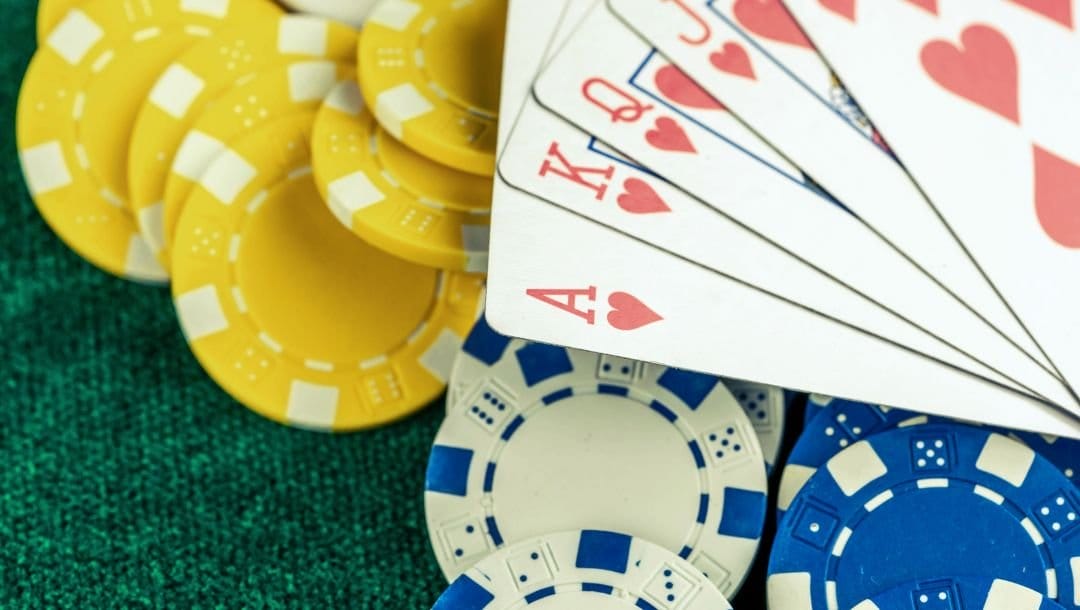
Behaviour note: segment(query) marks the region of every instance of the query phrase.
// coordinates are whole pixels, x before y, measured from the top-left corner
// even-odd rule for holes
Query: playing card
[[[1080,96],[1080,80],[1072,76],[1079,46],[1070,1],[1027,1],[969,2],[946,0],[914,2],[823,2],[800,0],[789,5],[860,100],[872,111],[874,119],[898,156],[1066,378],[1080,388],[1080,325],[1075,321],[1080,302],[1080,202],[1080,122],[1076,111]]]
[[[636,30],[857,215],[863,221],[1048,370],[1054,372],[1048,361],[941,218],[872,130],[868,122],[778,0],[693,0],[667,1],[611,0],[611,7]],[[908,93],[899,86],[889,93],[902,105]],[[888,69],[872,68],[882,81],[894,78]],[[920,122],[927,118],[914,111],[910,116]],[[904,4],[903,0],[887,0],[884,4]]]
[[[598,5],[563,45],[535,83],[534,91],[540,102],[703,201],[840,282],[1030,390],[1050,400],[1080,410],[1061,382],[1034,362],[837,203],[751,154],[725,137],[731,116],[707,110],[679,108],[641,91],[634,81],[651,49],[602,5]],[[584,180],[597,185],[595,175]],[[751,135],[744,130],[738,137]]]
[[[996,382],[1016,387],[1012,382],[829,277],[612,150],[528,98],[498,164],[501,176],[513,185],[579,215],[595,220],[627,235],[785,299]],[[684,101],[706,106],[709,97],[689,90],[680,71],[654,53],[639,72],[643,91],[652,86],[667,87],[674,82]],[[760,152],[795,177],[799,173],[758,141]]]
[[[1080,423],[1042,403],[951,368],[674,257],[656,256],[653,249],[513,188],[497,177],[494,194],[492,251],[487,304],[488,320],[501,332],[531,339],[701,370],[797,388],[812,389],[875,402],[948,413],[999,424],[1080,437]],[[548,3],[512,2],[506,60],[501,115],[511,120],[527,95],[528,84],[545,46],[539,36],[516,38],[515,32],[543,30]],[[500,150],[505,142],[512,120],[500,124]]]

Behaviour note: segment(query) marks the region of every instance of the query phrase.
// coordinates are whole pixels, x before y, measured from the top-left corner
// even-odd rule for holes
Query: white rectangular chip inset
[[[392,0],[378,3],[368,17],[367,23],[381,25],[397,31],[403,31],[421,10],[421,6],[417,3],[400,0]]]
[[[767,594],[771,607],[787,610],[814,610],[811,603],[810,574],[806,572],[797,572],[795,573],[778,573],[769,576],[767,582]]]
[[[455,357],[460,350],[463,342],[461,338],[449,329],[443,329],[435,343],[420,357],[419,362],[437,379],[443,383],[447,382]]]
[[[287,54],[306,55],[316,57],[324,57],[327,53],[330,22],[322,19],[301,15],[289,15],[279,19],[279,25],[277,47],[280,54]]]
[[[363,172],[355,172],[328,184],[328,191],[332,209],[335,215],[344,226],[352,228],[353,224],[352,218],[355,212],[385,200],[385,196]]]
[[[227,330],[229,325],[214,285],[206,285],[175,297],[175,302],[177,313],[181,321],[184,332],[190,342]]]
[[[188,13],[197,13],[220,19],[224,18],[228,14],[230,5],[230,0],[181,0],[180,5],[181,11]]]
[[[291,64],[288,69],[290,99],[297,102],[312,101],[321,101],[326,97],[337,82],[337,64],[330,61],[311,61]]]
[[[23,150],[20,155],[22,167],[29,190],[33,196],[38,196],[67,186],[72,183],[72,177],[65,160],[62,147],[59,141],[51,141]]]
[[[161,75],[149,94],[149,101],[171,117],[179,119],[186,115],[192,103],[205,88],[205,81],[199,76],[180,64],[173,64]]]
[[[104,30],[81,10],[72,9],[54,29],[48,38],[46,44],[71,65],[77,65],[82,62],[86,55],[104,36]]]
[[[300,426],[319,429],[326,429],[332,427],[336,417],[340,392],[338,387],[316,384],[299,380],[294,380],[291,385],[287,406],[286,416],[290,422]]]
[[[886,474],[888,470],[872,446],[867,441],[860,441],[850,446],[832,458],[827,462],[826,467],[841,490],[849,497],[855,494],[868,484]]]
[[[232,205],[239,194],[257,175],[257,169],[233,150],[226,148],[208,168],[199,181],[201,185],[219,201],[226,205]]]
[[[999,434],[990,434],[976,463],[976,467],[980,470],[995,476],[1009,483],[1015,487],[1021,487],[1025,480],[1035,459],[1035,452],[1027,446]]]

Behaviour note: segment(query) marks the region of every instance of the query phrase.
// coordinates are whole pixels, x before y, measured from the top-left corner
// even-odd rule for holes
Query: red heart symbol
[[[1016,57],[1010,42],[998,30],[982,25],[972,25],[961,33],[961,46],[955,46],[947,41],[931,41],[924,46],[921,53],[921,62],[930,77],[947,90],[1014,122],[1019,123],[1018,92],[1018,71]]]
[[[607,315],[607,322],[617,330],[626,331],[635,330],[652,323],[664,319],[635,297],[625,292],[613,292],[608,299],[608,303],[613,309]]]
[[[936,16],[938,13],[937,0],[906,0],[910,3],[920,7],[927,11]]]
[[[1011,0],[1017,4],[1023,6],[1048,18],[1061,24],[1070,29],[1073,29],[1072,0]]]
[[[705,91],[676,66],[669,64],[657,71],[654,77],[655,84],[660,92],[667,98],[679,104],[690,107],[709,110],[725,110],[724,106]]]
[[[812,45],[786,8],[781,4],[780,0],[736,0],[733,9],[735,19],[749,31],[758,35],[772,40],[797,46],[812,49]]]
[[[667,117],[662,117],[655,120],[654,129],[647,131],[646,136],[647,142],[657,149],[678,152],[697,153],[696,149],[680,125],[672,119]]]
[[[645,214],[665,212],[671,212],[670,208],[655,190],[645,181],[635,178],[630,178],[623,183],[624,192],[618,196],[617,201],[619,207],[628,212],[636,214]]]
[[[713,52],[710,56],[710,61],[714,67],[725,72],[751,79],[756,81],[756,77],[749,56],[743,47],[737,43],[733,42],[728,42],[723,45],[722,50]]]
[[[1080,248],[1080,166],[1056,155],[1038,146],[1034,146],[1035,207],[1040,224],[1049,237],[1062,246],[1073,249]]]
[[[825,8],[853,22],[855,21],[855,0],[819,0],[820,4]]]

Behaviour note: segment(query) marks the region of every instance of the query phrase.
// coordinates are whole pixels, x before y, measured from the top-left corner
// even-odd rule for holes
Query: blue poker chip
[[[1062,606],[1039,592],[1006,580],[983,577],[968,577],[960,576],[901,585],[855,605],[851,610],[1062,610]]]
[[[780,517],[804,483],[827,460],[849,444],[877,433],[897,427],[933,422],[942,423],[956,420],[861,402],[814,394],[807,401],[806,416],[814,419],[805,423],[803,431],[787,460],[781,479],[777,501]],[[1024,432],[995,427],[986,428],[1013,437],[1026,444],[1054,464],[1075,484],[1080,483],[1080,441],[1030,432]]]
[[[1080,492],[1053,464],[1020,442],[995,432],[961,424],[930,424],[886,431],[851,445],[830,459],[803,487],[778,528],[768,567],[769,608],[820,610],[851,607],[889,588],[957,573],[987,575],[1013,582],[1055,599],[1066,608],[1079,609],[1076,566],[1080,566]]]
[[[520,542],[497,551],[454,580],[433,606],[432,610],[507,610],[528,607],[574,610],[590,608],[650,610],[731,610],[730,604],[703,573],[688,562],[666,549],[643,539],[602,530],[586,530],[549,534]]]
[[[426,476],[425,509],[431,545],[444,573],[450,580],[496,549],[549,532],[589,528],[626,532],[658,543],[712,576],[722,594],[731,595],[739,587],[754,559],[761,537],[767,505],[767,481],[761,447],[745,411],[717,377],[599,354],[498,336],[481,318],[465,342],[461,357],[485,368],[458,387],[432,448]]]
[[[878,433],[900,427],[936,422],[945,423],[945,419],[904,410],[891,408],[843,399],[814,395],[814,407],[808,407],[808,414],[814,413],[814,419],[806,425],[789,456],[782,473],[777,500],[778,515],[782,516],[805,483],[815,474],[818,468],[843,449],[858,441]]]

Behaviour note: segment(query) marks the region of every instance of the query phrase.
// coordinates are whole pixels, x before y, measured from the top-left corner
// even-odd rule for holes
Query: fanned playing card
[[[494,195],[492,249],[487,312],[490,323],[502,332],[532,339],[804,389],[814,389],[876,402],[889,403],[1080,437],[1078,423],[1046,404],[925,357],[680,258],[667,255],[638,241],[516,189],[497,177]],[[502,104],[501,150],[547,45],[546,37],[537,34],[557,19],[557,9],[544,3],[514,2],[511,8]]]
[[[650,96],[640,83],[644,64],[651,54],[648,46],[601,4],[596,6],[546,67],[533,87],[540,102],[667,180],[833,279],[1005,377],[1013,386],[1080,410],[1061,381],[1037,364],[842,206],[814,187],[749,153],[733,140],[753,138],[743,130],[729,138],[732,122],[728,114],[676,106],[661,97]],[[562,169],[563,173],[531,171],[556,182],[570,176],[569,182],[583,186],[563,162],[552,154],[548,166]],[[533,147],[543,134],[536,132],[535,121],[526,121]],[[965,366],[939,349],[931,355],[953,365]],[[701,230],[701,224],[693,221],[684,231]],[[595,173],[583,182],[599,185]]]
[[[1076,110],[1080,97],[1080,80],[1074,77],[1074,59],[1080,46],[1071,0],[971,2],[956,0],[875,2],[790,0],[788,6],[875,121],[895,153],[1072,386],[1080,385],[1080,284],[1074,280],[1080,275],[1080,124]]]
[[[779,0],[685,0],[677,2],[610,0],[611,7],[620,17],[846,206],[864,222],[1043,367],[1054,375],[1057,372],[983,274],[980,260],[972,258],[889,151],[884,142]],[[876,73],[888,81],[892,76],[887,68]],[[904,98],[901,87],[892,91],[898,101]]]

